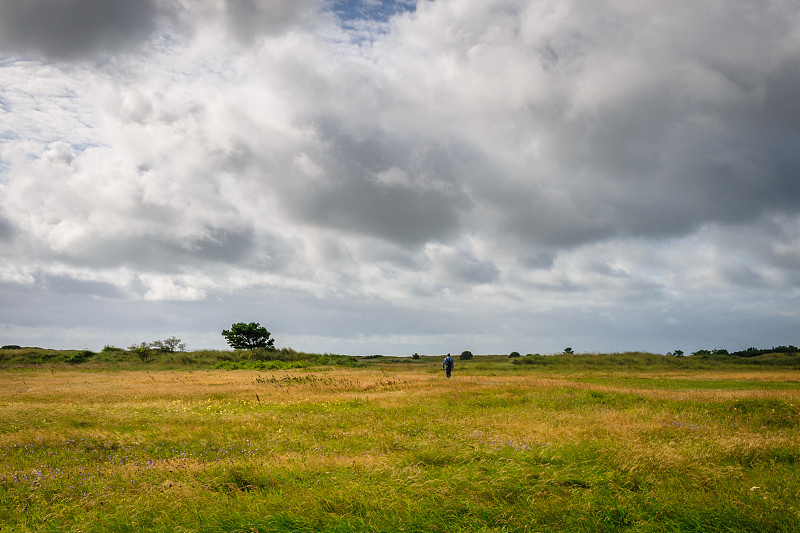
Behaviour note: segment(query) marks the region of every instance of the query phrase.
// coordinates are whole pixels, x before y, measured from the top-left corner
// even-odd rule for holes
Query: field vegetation
[[[669,357],[650,354],[565,354],[557,356],[480,356],[456,362],[453,379],[444,379],[440,357],[396,358],[300,354],[292,351],[156,353],[147,361],[124,349],[89,354],[19,348],[0,351],[0,531],[178,531],[182,532],[323,531],[800,531],[800,368],[797,353],[761,354],[740,358]]]

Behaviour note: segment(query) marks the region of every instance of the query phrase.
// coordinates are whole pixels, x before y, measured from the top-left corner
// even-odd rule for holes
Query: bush
[[[213,366],[215,369],[228,370],[282,370],[296,368],[305,368],[313,365],[312,361],[284,361],[280,360],[260,361],[251,360],[238,362],[230,361],[222,361]]]
[[[124,349],[111,345],[105,345],[101,351],[101,353],[111,353],[124,352]]]
[[[182,352],[186,351],[186,344],[179,339],[174,336],[164,340],[157,340],[150,343],[151,347],[156,349],[163,353],[173,353],[177,351]]]
[[[150,343],[142,342],[138,345],[133,345],[128,348],[133,353],[138,356],[142,363],[148,363],[151,357],[151,348]]]
[[[53,353],[45,353],[40,356],[40,358],[39,362],[42,363],[47,363],[53,361],[57,356],[57,354]]]
[[[333,354],[315,354],[299,353],[287,349],[288,353],[280,354],[286,350],[268,352],[266,348],[263,353],[271,353],[272,357],[268,359],[251,359],[240,361],[218,361],[213,368],[231,370],[245,369],[252,370],[264,370],[298,368],[305,368],[313,366],[328,366],[332,365],[354,367],[361,365],[357,357]]]
[[[326,353],[318,356],[314,356],[314,360],[317,365],[335,365],[349,367],[355,367],[360,366],[360,362],[357,357],[344,355]]]
[[[514,358],[521,357],[521,355],[519,352],[515,351],[514,351],[510,353],[508,357],[510,358]]]
[[[420,359],[420,358],[419,354],[415,352],[412,356],[412,359]]]
[[[527,354],[526,356],[518,359],[514,359],[512,362],[513,365],[538,365],[542,366],[549,365],[554,365],[559,363],[558,356],[546,356],[538,354]]]
[[[275,360],[288,361],[294,361],[302,359],[302,355],[298,353],[290,348],[284,348],[277,350],[271,347],[260,347],[244,352],[247,359],[258,361],[271,361]]]
[[[460,358],[462,360],[469,360],[473,358],[473,353],[472,355],[471,351],[466,350],[461,353]]]
[[[83,350],[70,355],[65,357],[65,362],[69,364],[81,364],[86,362],[86,361],[97,354],[89,350]]]

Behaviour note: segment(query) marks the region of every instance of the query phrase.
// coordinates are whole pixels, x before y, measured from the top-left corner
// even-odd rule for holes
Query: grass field
[[[453,379],[445,380],[438,357],[416,360],[371,360],[354,367],[318,366],[280,370],[221,370],[47,366],[0,370],[0,531],[262,531],[800,531],[800,371],[795,368],[750,366],[686,367],[676,363],[628,365],[515,365],[501,357],[457,361]]]

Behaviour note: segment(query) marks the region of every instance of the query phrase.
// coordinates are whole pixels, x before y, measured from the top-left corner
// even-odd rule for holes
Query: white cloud
[[[205,299],[205,291],[199,289],[181,280],[177,280],[164,276],[158,276],[150,274],[143,274],[139,276],[139,280],[144,284],[146,289],[144,293],[143,298],[148,301],[197,301]]]

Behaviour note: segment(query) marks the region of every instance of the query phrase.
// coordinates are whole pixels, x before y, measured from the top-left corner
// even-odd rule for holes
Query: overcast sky
[[[258,321],[272,332],[278,347],[349,354],[552,353],[569,346],[578,352],[767,347],[800,342],[800,4],[795,0],[387,0],[0,0],[0,344],[97,349],[177,336],[194,349],[227,347],[219,332],[237,321]]]

